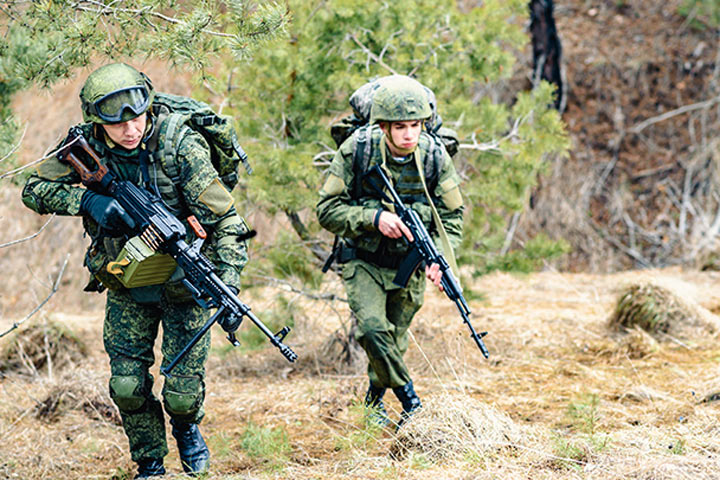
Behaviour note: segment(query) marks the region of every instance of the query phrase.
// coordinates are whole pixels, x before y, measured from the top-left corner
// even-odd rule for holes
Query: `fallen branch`
[[[617,248],[630,257],[639,263],[642,268],[650,268],[652,265],[636,250],[628,247],[612,236],[603,228],[591,219],[590,220],[590,226],[598,233],[601,238]]]
[[[637,134],[646,128],[652,125],[669,119],[676,116],[696,110],[705,109],[710,107],[717,103],[720,103],[720,96],[706,101],[688,105],[675,109],[658,116],[647,119],[628,130],[629,132]]]
[[[303,296],[314,300],[347,302],[348,300],[335,294],[321,294],[309,292],[299,289],[291,284],[290,282],[272,277],[263,275],[250,275],[262,281],[263,281],[268,285],[273,285],[283,290],[290,292],[299,294]]]

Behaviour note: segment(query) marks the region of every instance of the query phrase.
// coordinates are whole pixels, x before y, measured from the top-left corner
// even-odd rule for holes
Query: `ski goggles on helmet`
[[[148,89],[144,86],[132,86],[112,92],[102,97],[90,105],[89,109],[90,113],[95,115],[105,121],[111,123],[117,123],[122,121],[123,115],[127,108],[137,117],[148,109],[150,101],[150,95]]]

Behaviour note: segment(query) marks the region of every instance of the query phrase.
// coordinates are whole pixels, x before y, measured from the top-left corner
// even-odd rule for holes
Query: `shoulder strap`
[[[357,129],[354,137],[353,156],[353,167],[354,179],[353,192],[354,198],[359,198],[361,194],[361,185],[362,183],[360,179],[367,169],[370,158],[372,139],[371,130],[370,126],[364,126]]]
[[[183,130],[191,128],[184,124],[189,120],[189,116],[177,113],[170,113],[158,127],[158,131],[164,128],[164,140],[161,147],[157,153],[157,157],[161,164],[167,176],[176,184],[180,181],[180,168],[177,161],[177,147]]]

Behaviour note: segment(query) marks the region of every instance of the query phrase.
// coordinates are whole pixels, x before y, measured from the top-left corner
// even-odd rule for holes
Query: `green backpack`
[[[230,117],[219,115],[207,104],[187,97],[164,93],[156,93],[152,107],[159,120],[159,128],[166,132],[166,141],[158,154],[166,168],[166,173],[176,185],[179,180],[179,166],[177,165],[175,153],[182,125],[186,125],[203,136],[210,147],[212,163],[222,181],[229,190],[233,189],[238,182],[238,166],[241,161],[248,174],[252,174],[252,169],[248,161],[247,155],[242,148],[239,142]]]
[[[338,148],[348,138],[359,128],[369,124],[372,102],[375,92],[390,76],[379,78],[363,85],[352,94],[349,100],[353,113],[343,118],[331,126],[331,135]],[[423,85],[427,95],[432,111],[431,117],[425,121],[425,130],[431,135],[439,139],[451,157],[455,155],[459,148],[459,139],[457,134],[454,130],[442,126],[442,119],[437,112],[437,102],[434,92],[429,88]]]

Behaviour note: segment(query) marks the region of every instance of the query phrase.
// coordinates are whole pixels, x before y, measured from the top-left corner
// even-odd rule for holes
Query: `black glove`
[[[232,334],[238,329],[242,322],[243,318],[244,317],[232,315],[226,315],[218,322],[225,332]],[[235,286],[228,285],[228,288],[236,295],[240,292]]]
[[[131,229],[135,227],[135,222],[119,203],[113,198],[87,190],[82,197],[80,207],[81,212],[87,213],[103,228],[114,234],[121,234],[129,228]]]

